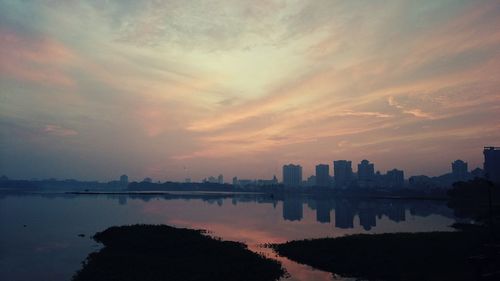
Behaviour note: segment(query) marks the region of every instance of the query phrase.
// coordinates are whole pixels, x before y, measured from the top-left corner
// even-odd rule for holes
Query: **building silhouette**
[[[256,181],[256,185],[259,186],[273,186],[278,184],[278,180],[274,174],[272,179],[259,179]]]
[[[324,187],[328,187],[330,183],[329,165],[325,164],[318,164],[320,165],[316,165],[316,186]]]
[[[374,185],[374,179],[375,175],[374,170],[374,164],[365,159],[361,161],[358,165],[358,172],[357,170],[358,178],[358,184],[362,187],[369,187]]]
[[[303,186],[310,187],[316,186],[316,176],[314,175],[309,176],[303,183],[302,182]]]
[[[484,147],[483,153],[484,155],[484,174],[485,178],[493,182],[499,183],[500,181],[500,147]]]
[[[386,178],[386,185],[391,188],[400,188],[404,187],[404,171],[396,169],[391,170],[387,171]]]
[[[125,175],[121,175],[119,180],[120,184],[124,186],[128,185],[128,183],[129,179],[127,175],[123,174]]]
[[[474,178],[483,178],[484,176],[484,170],[478,167],[474,169],[470,172],[471,177]]]
[[[223,176],[224,175],[220,174],[217,179],[217,181],[219,184],[223,184],[224,183]]]
[[[455,160],[455,161],[451,163],[452,169],[452,176],[454,181],[463,181],[467,179],[469,174],[468,173],[468,163],[461,160]]]
[[[352,177],[352,172],[351,161],[343,160],[337,160],[333,162],[334,166],[334,173],[335,187],[338,188],[345,188],[351,183]]]
[[[289,164],[283,166],[283,184],[286,186],[292,186],[297,187],[301,185],[302,181],[302,167],[299,165]]]

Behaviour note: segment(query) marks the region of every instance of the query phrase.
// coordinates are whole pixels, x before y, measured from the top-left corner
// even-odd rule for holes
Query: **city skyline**
[[[270,179],[274,174],[279,176],[283,163],[301,163],[304,174],[314,174],[315,165],[338,159],[348,159],[355,163],[367,158],[383,172],[396,168],[404,170],[406,175],[439,175],[449,171],[450,162],[459,159],[466,161],[471,169],[482,166],[481,148],[486,145],[499,146],[500,134],[500,58],[498,52],[500,48],[500,5],[495,0],[475,1],[329,1],[194,1],[22,1],[0,0],[0,173],[13,178],[67,178],[112,180],[125,173],[132,179],[152,179],[182,181],[186,178],[198,179],[224,174],[227,182],[233,176]]]
[[[154,178],[147,176],[143,178],[131,178],[130,182],[184,182],[188,183],[192,182],[201,182],[225,184],[230,183],[234,185],[243,185],[237,181],[247,182],[252,185],[259,185],[260,180],[266,184],[283,184],[286,186],[298,186],[307,184],[309,177],[315,177],[315,186],[322,187],[331,186],[332,180],[335,181],[335,167],[336,163],[341,165],[337,171],[342,170],[341,181],[345,182],[345,165],[348,165],[348,176],[347,181],[355,180],[358,184],[376,175],[390,175],[394,173],[402,172],[403,181],[415,176],[426,176],[435,177],[450,174],[456,179],[467,180],[471,172],[475,169],[479,169],[483,171],[486,163],[486,152],[495,150],[495,157],[492,151],[490,154],[490,169],[498,170],[499,152],[500,148],[487,146],[483,150],[485,158],[482,166],[476,167],[469,169],[468,162],[458,159],[450,162],[449,169],[445,173],[438,175],[426,175],[422,174],[414,175],[409,175],[403,170],[401,170],[396,167],[383,171],[375,168],[375,163],[368,160],[364,159],[354,164],[359,168],[356,170],[352,169],[352,160],[331,160],[332,165],[323,163],[317,163],[314,167],[312,173],[305,173],[303,166],[299,163],[287,163],[282,165],[280,173],[272,174],[272,178],[251,178],[235,175],[228,177],[224,181],[224,172],[217,175],[207,175],[199,179],[195,179],[188,177],[178,180]],[[109,182],[129,183],[129,174],[122,174],[119,176],[110,178]],[[49,177],[45,178],[29,178],[37,180],[48,180],[52,179],[63,180],[81,180],[81,179]],[[319,172],[322,178],[318,184],[317,177]],[[366,168],[369,168],[371,176],[366,174]],[[287,172],[289,180],[285,179]],[[28,178],[24,179],[16,178],[22,180],[29,180]],[[360,177],[360,170],[363,175]],[[7,177],[7,175],[2,175],[2,177]],[[328,185],[325,181],[329,181]],[[90,179],[93,181],[97,179]]]

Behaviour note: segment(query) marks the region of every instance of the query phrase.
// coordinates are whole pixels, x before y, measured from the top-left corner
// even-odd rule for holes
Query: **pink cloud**
[[[44,126],[43,132],[47,134],[63,137],[66,137],[78,135],[78,132],[75,130],[62,127],[58,125],[49,124]]]
[[[61,43],[51,38],[45,37],[30,37],[10,31],[4,29],[0,29],[0,66],[0,74],[12,77],[19,80],[51,85],[64,86],[73,86],[75,82],[65,71],[65,68],[75,59],[75,55],[71,50]]]

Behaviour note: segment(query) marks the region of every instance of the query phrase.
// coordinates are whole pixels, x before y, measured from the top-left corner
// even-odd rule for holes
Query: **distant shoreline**
[[[119,191],[115,192],[103,191],[104,192],[96,191],[74,191],[64,192],[64,194],[79,195],[147,195],[151,196],[174,195],[181,195],[185,194],[188,195],[192,194],[207,195],[236,195],[240,194],[243,195],[247,194],[260,195],[274,195],[273,193],[246,191],[200,191],[194,190],[190,191],[182,190],[173,190],[171,191],[153,191],[149,192],[139,191]],[[448,197],[432,196],[389,196],[367,195],[344,194],[338,193],[333,193],[331,197],[346,198],[365,198],[376,199],[407,200],[423,200],[444,201],[448,200]],[[304,195],[314,195],[315,193],[310,192],[308,193],[297,193]]]

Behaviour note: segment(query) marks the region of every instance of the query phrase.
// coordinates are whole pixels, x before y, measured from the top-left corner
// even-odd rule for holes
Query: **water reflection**
[[[13,195],[0,194],[0,280],[59,280],[69,280],[87,255],[98,247],[89,236],[110,226],[139,223],[161,223],[184,227],[208,229],[213,235],[226,239],[244,242],[253,250],[274,256],[272,252],[259,246],[264,243],[280,243],[288,240],[365,233],[449,230],[448,226],[455,221],[452,210],[448,209],[444,202],[315,197],[311,196],[254,194],[210,193],[178,193],[147,195],[142,194],[126,195],[17,194]],[[306,266],[300,265],[283,258],[279,258],[291,274],[290,280],[332,280],[331,274],[313,270]],[[77,236],[81,233],[86,234],[85,239]]]

